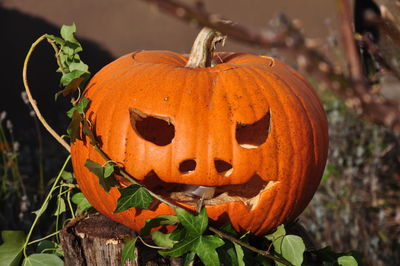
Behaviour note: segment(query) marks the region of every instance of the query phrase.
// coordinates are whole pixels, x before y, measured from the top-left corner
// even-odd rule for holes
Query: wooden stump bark
[[[127,237],[134,237],[138,234],[130,229],[107,218],[100,214],[96,213],[75,219],[68,224],[61,232],[61,243],[64,253],[65,266],[119,266],[121,263],[122,250],[124,246],[123,239]],[[156,250],[147,247],[141,244],[137,240],[137,247],[135,250],[136,257],[135,261],[128,260],[124,266],[149,265],[178,265],[174,262],[159,255]]]

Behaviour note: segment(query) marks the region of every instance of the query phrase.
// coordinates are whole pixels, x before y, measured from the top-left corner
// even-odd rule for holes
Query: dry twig
[[[368,88],[368,84],[357,68],[357,63],[355,58],[352,59],[351,75],[347,76],[337,71],[332,63],[322,54],[314,48],[308,46],[304,36],[285,16],[279,16],[280,27],[279,31],[274,31],[270,29],[259,31],[255,31],[237,23],[233,23],[227,20],[207,12],[203,9],[192,7],[175,0],[144,0],[145,2],[156,5],[161,9],[170,15],[186,22],[196,23],[201,27],[206,26],[214,29],[218,31],[232,39],[251,45],[268,49],[273,48],[278,48],[285,51],[297,60],[299,67],[310,75],[319,79],[330,88],[351,107],[364,117],[372,122],[386,126],[400,133],[400,105],[399,103],[383,97],[373,92]],[[354,41],[354,36],[352,28],[346,35],[350,34]],[[347,0],[344,3],[348,7]],[[343,14],[343,9],[339,13]]]

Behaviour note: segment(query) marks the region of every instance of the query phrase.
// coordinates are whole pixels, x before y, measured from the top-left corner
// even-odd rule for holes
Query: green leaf
[[[120,189],[119,190],[121,194],[120,198],[118,200],[116,209],[113,213],[118,213],[129,209],[130,208],[134,207],[142,209],[148,209],[150,205],[153,201],[153,198],[146,189],[140,186],[140,185],[135,184],[128,187]]]
[[[286,236],[286,231],[284,227],[284,225],[279,225],[281,226],[278,226],[275,232],[271,234],[265,236],[268,240],[273,241],[278,240],[276,239],[282,238],[285,234]]]
[[[79,208],[80,213],[82,213],[88,209],[92,207],[91,205],[83,194],[84,193],[78,192],[72,196],[72,202],[76,204]]]
[[[135,249],[137,238],[137,237],[133,238],[125,238],[123,239],[124,245],[121,256],[121,262],[120,266],[123,266],[128,259],[132,261],[136,260],[135,259]]]
[[[57,216],[65,212],[66,211],[66,207],[64,199],[62,197],[58,197],[56,210],[54,211],[53,216]]]
[[[43,240],[39,242],[37,247],[36,250],[37,253],[54,253],[54,251],[57,247],[57,244],[49,240]]]
[[[227,223],[220,228],[221,231],[226,233],[232,236],[235,236],[235,238],[238,234],[233,228],[231,223]]]
[[[72,118],[73,114],[76,111],[74,110],[78,111],[79,114],[84,115],[85,113],[85,111],[88,106],[90,102],[90,100],[88,98],[84,97],[79,101],[79,103],[71,108],[67,113],[68,117]]]
[[[66,181],[74,179],[73,178],[73,174],[70,172],[64,170],[61,175],[62,179]]]
[[[41,207],[37,210],[35,211],[33,211],[31,212],[37,216],[41,216],[46,210],[48,206],[48,201],[45,201]]]
[[[62,86],[68,86],[71,82],[84,76],[87,72],[79,70],[73,70],[73,71],[63,74],[61,78],[60,82]]]
[[[211,235],[207,235],[205,236],[199,236],[196,241],[191,248],[191,251],[195,252],[200,258],[200,259],[204,265],[209,266],[219,266],[220,264],[219,258],[216,249],[221,246],[225,244],[223,240],[216,236]]]
[[[218,250],[220,257],[224,263],[224,264],[234,266],[238,266],[237,256],[236,253],[233,243],[228,242],[222,247]]]
[[[20,265],[21,252],[23,248],[25,241],[25,236],[24,232],[20,231],[2,231],[1,234],[3,244],[0,245],[0,266],[15,266]]]
[[[197,236],[202,235],[207,228],[208,224],[208,218],[207,213],[205,208],[203,208],[197,216],[195,216],[191,214],[187,211],[181,208],[175,208],[175,211],[178,218],[181,223],[187,230],[189,236]]]
[[[243,247],[236,243],[233,243],[235,250],[237,258],[238,266],[245,266],[244,259],[244,253],[242,248]]]
[[[285,259],[291,263],[296,266],[301,266],[301,265],[303,261],[303,254],[305,250],[305,245],[301,237],[294,235],[285,235],[282,240],[280,247],[276,247],[274,241],[274,247],[276,252],[278,253]],[[282,264],[278,263],[278,265],[284,265]]]
[[[84,72],[87,72],[88,74],[89,67],[88,69],[88,65],[79,60],[78,62],[73,62],[69,64],[69,70],[72,71],[76,70]]]
[[[340,266],[358,266],[358,262],[356,260],[353,256],[342,256],[338,258],[337,261]]]
[[[194,252],[190,252],[188,253],[187,253],[185,257],[183,262],[183,266],[187,266],[191,265],[191,262],[194,261],[196,254]]]
[[[146,222],[142,229],[141,228],[140,234],[141,236],[145,236],[149,234],[151,230],[151,229],[164,225],[173,225],[178,223],[179,221],[176,215],[160,215],[156,217],[155,218],[146,220]],[[174,232],[176,230],[175,228]]]
[[[104,178],[107,178],[111,176],[114,172],[114,165],[111,163],[107,163],[104,168]]]
[[[178,257],[179,257],[188,252],[191,251],[192,247],[196,242],[198,239],[198,237],[194,238],[189,238],[185,239],[182,241],[178,242],[174,245],[172,249],[164,251],[159,251],[159,254],[163,256]]]
[[[165,234],[159,231],[152,231],[151,234],[152,238],[154,242],[157,246],[162,247],[172,248],[175,242],[170,239],[170,234]]]
[[[180,224],[178,224],[178,225],[175,229],[171,234],[170,238],[174,241],[180,241],[185,238],[187,234],[187,230]]]
[[[64,262],[57,256],[53,254],[50,254],[43,253],[39,254],[33,254],[25,258],[22,264],[22,266],[63,266]]]
[[[82,117],[77,110],[73,110],[72,117],[71,121],[68,126],[67,131],[68,134],[72,143],[74,143],[76,139],[81,139],[80,131],[80,127],[82,119]]]
[[[76,42],[76,39],[74,37],[74,33],[76,32],[76,28],[75,24],[73,24],[69,26],[67,25],[63,25],[61,28],[60,33],[63,39],[67,41]]]
[[[104,178],[104,168],[100,165],[95,162],[90,160],[91,159],[87,159],[85,163],[85,168],[86,166],[89,170],[91,172],[96,175],[99,179],[99,184],[103,187],[106,192],[109,192],[112,187],[120,185],[117,182],[114,177]]]
[[[66,96],[72,93],[78,89],[82,87],[83,87],[83,83],[88,79],[88,75],[82,75],[81,77],[73,79],[65,88],[55,94],[55,100],[57,100],[57,99],[60,94],[63,94],[63,96]]]
[[[53,41],[59,45],[61,46],[64,45],[65,41],[65,40],[61,38],[54,35],[47,34],[46,37],[47,38]]]
[[[83,120],[83,126],[82,130],[84,135],[88,137],[90,140],[90,144],[92,145],[96,145],[98,144],[94,135],[87,120],[85,120],[87,119]]]
[[[286,235],[286,231],[283,225],[279,225],[275,232],[269,235],[265,235],[267,239],[273,241],[273,245],[275,252],[281,255],[285,259],[291,263],[296,266],[302,264],[303,260],[303,254],[305,250],[305,245],[301,237],[293,235]],[[277,265],[284,265],[282,264],[277,262]]]

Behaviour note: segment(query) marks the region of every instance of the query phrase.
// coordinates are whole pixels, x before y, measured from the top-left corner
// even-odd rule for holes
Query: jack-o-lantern
[[[271,230],[280,224],[290,222],[302,212],[312,197],[319,183],[326,162],[328,142],[326,117],[317,95],[302,76],[284,63],[269,57],[239,53],[216,53],[210,59],[210,49],[203,49],[207,43],[213,45],[208,37],[198,39],[201,45],[195,43],[189,62],[186,56],[167,51],[144,51],[128,54],[111,63],[98,72],[86,87],[84,94],[91,102],[86,114],[99,141],[102,150],[113,160],[123,166],[124,170],[154,192],[182,207],[194,209],[199,196],[203,196],[209,217],[220,224],[230,222],[236,230],[261,234]],[[146,219],[163,214],[174,214],[173,210],[162,202],[148,210],[129,209],[120,213],[114,213],[120,193],[115,187],[108,193],[100,186],[98,178],[83,165],[88,158],[102,165],[105,161],[87,140],[77,140],[72,146],[72,159],[74,171],[79,185],[88,200],[97,210],[110,218],[135,230],[140,230]],[[214,65],[210,66],[211,59],[215,61]]]

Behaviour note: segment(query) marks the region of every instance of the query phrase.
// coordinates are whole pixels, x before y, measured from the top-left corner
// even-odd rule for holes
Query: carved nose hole
[[[195,170],[197,164],[195,160],[193,159],[189,159],[181,162],[179,166],[179,170],[180,172],[186,174],[184,173],[189,173]]]
[[[214,161],[215,167],[217,172],[224,175],[226,177],[230,176],[232,174],[233,170],[233,168],[231,164],[223,160],[217,160],[219,159],[215,160]]]

